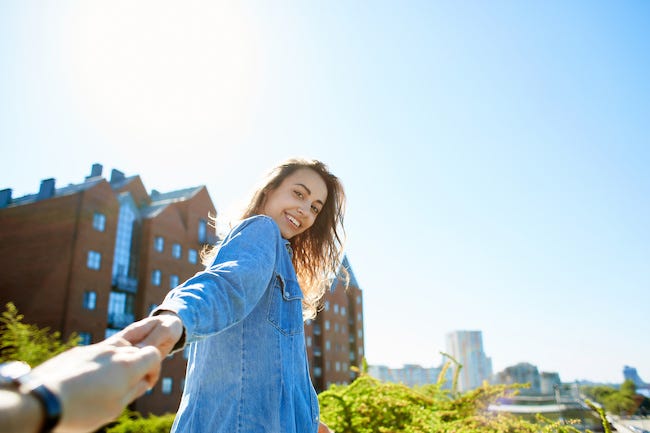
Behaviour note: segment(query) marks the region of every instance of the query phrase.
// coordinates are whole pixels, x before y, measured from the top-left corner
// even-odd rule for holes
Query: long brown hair
[[[248,205],[243,212],[242,219],[261,214],[267,195],[278,188],[285,178],[300,169],[307,168],[313,170],[323,179],[327,188],[327,198],[313,225],[306,231],[291,238],[290,242],[293,252],[292,260],[303,294],[303,315],[305,319],[314,318],[318,310],[320,301],[336,276],[347,278],[347,271],[341,264],[345,232],[343,224],[345,208],[345,192],[339,179],[331,173],[325,164],[316,160],[290,159],[274,168],[267,177],[263,185],[253,195]]]

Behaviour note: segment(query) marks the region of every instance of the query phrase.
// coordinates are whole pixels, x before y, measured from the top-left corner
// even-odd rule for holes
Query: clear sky
[[[113,168],[141,176],[146,188],[165,191],[206,184],[219,212],[233,212],[269,168],[291,155],[323,159],[344,182],[348,195],[347,254],[364,293],[366,352],[369,363],[398,367],[406,363],[439,366],[448,331],[482,330],[485,351],[492,359],[495,372],[525,360],[564,379],[621,382],[623,365],[632,365],[650,382],[650,77],[650,1],[559,1],[241,1],[52,1],[4,0],[0,4],[0,188],[13,188],[14,197],[36,192],[41,179],[55,177],[58,187],[81,182],[95,162],[103,164],[107,177]]]

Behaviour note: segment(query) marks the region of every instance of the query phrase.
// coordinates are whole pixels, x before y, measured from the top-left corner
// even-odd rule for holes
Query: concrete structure
[[[637,388],[643,388],[650,387],[650,384],[644,382],[639,375],[636,368],[629,366],[624,366],[623,370],[624,380],[631,380],[635,384]]]
[[[385,382],[402,383],[410,387],[419,386],[438,383],[443,367],[423,367],[419,365],[407,364],[400,368],[390,368],[386,366],[378,365],[369,366],[368,371],[370,375],[380,380]],[[453,376],[453,368],[448,368],[443,379],[443,384],[442,388],[450,389],[452,384]]]
[[[541,392],[541,377],[537,367],[529,363],[524,362],[508,367],[495,375],[494,381],[499,384],[530,384],[530,388],[521,389],[519,394],[526,395],[539,395]],[[552,390],[549,394],[553,394]]]
[[[545,395],[549,395],[554,394],[556,389],[562,385],[562,383],[559,374],[555,372],[540,372],[540,390],[541,394]]]
[[[446,335],[447,345],[447,352],[457,360],[462,366],[459,377],[458,384],[458,390],[462,392],[477,388],[482,385],[483,381],[489,380],[492,375],[492,363],[490,358],[486,356],[483,348],[481,331],[454,331]]]

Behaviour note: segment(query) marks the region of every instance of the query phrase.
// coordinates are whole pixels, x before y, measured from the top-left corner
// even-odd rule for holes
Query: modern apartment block
[[[335,280],[330,291],[325,294],[323,308],[314,320],[308,322],[305,327],[305,335],[312,380],[316,391],[320,392],[326,389],[332,384],[342,384],[349,383],[358,375],[351,369],[352,365],[360,368],[364,352],[363,308],[362,292],[346,256],[343,261],[342,266],[346,269],[349,276],[348,288],[346,288],[342,277]]]
[[[208,217],[217,213],[206,188],[201,186],[164,194],[154,191],[148,194],[139,176],[126,177],[122,172],[113,169],[109,181],[102,176],[102,165],[94,164],[89,176],[81,183],[57,188],[54,179],[43,180],[37,194],[14,198],[9,188],[0,192],[0,308],[12,301],[27,322],[59,331],[66,337],[74,332],[80,336],[82,344],[97,342],[148,314],[153,306],[160,302],[170,288],[202,269],[198,254],[204,244],[217,241],[208,229]],[[181,353],[164,361],[160,381],[152,391],[135,402],[134,408],[143,413],[174,412],[178,407],[186,362]]]
[[[454,331],[446,335],[447,345],[447,352],[457,360],[462,366],[459,377],[458,384],[458,389],[462,392],[477,388],[482,385],[483,381],[491,379],[492,373],[492,365],[491,358],[487,357],[483,349],[482,336],[482,331]]]
[[[410,387],[437,383],[440,379],[442,383],[441,389],[451,389],[453,377],[453,373],[452,369],[444,370],[443,365],[439,367],[424,367],[414,364],[407,364],[400,368],[392,368],[381,365],[375,365],[369,366],[368,371],[370,375],[384,382],[401,383]],[[444,377],[439,377],[444,371]]]
[[[38,193],[13,199],[11,189],[0,190],[0,310],[9,302],[15,303],[25,322],[59,331],[65,338],[74,332],[80,336],[82,345],[98,342],[134,321],[147,316],[172,288],[203,269],[199,256],[204,244],[215,244],[218,240],[209,225],[209,217],[217,214],[205,185],[166,193],[147,192],[139,176],[126,176],[118,170],[112,170],[109,180],[102,176],[103,166],[94,164],[88,177],[78,184],[57,188],[54,179],[43,179]],[[361,291],[346,259],[344,264],[351,276],[348,290],[337,280],[332,291],[326,294],[325,308],[306,329],[309,356],[313,379],[318,390],[324,390],[329,383],[350,382],[350,366],[359,364],[363,353],[363,316]],[[134,401],[133,409],[145,414],[177,411],[182,391],[186,364],[185,354],[180,352],[164,361],[160,380],[151,392]]]

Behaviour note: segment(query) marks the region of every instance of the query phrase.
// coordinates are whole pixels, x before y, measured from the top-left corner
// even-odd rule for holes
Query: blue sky
[[[344,181],[348,195],[348,255],[364,294],[366,351],[370,364],[437,366],[447,333],[458,329],[483,330],[485,350],[497,371],[526,360],[544,371],[557,371],[565,382],[577,379],[621,382],[623,365],[634,365],[645,380],[650,381],[650,348],[647,329],[650,300],[650,50],[650,3],[585,1],[344,2],[72,1],[55,1],[7,1],[0,3],[0,188],[13,187],[15,197],[37,191],[41,179],[55,177],[59,186],[80,182],[95,162],[142,177],[147,188],[167,191],[205,183],[220,213],[234,213],[267,169],[289,156],[306,156],[324,160]]]

